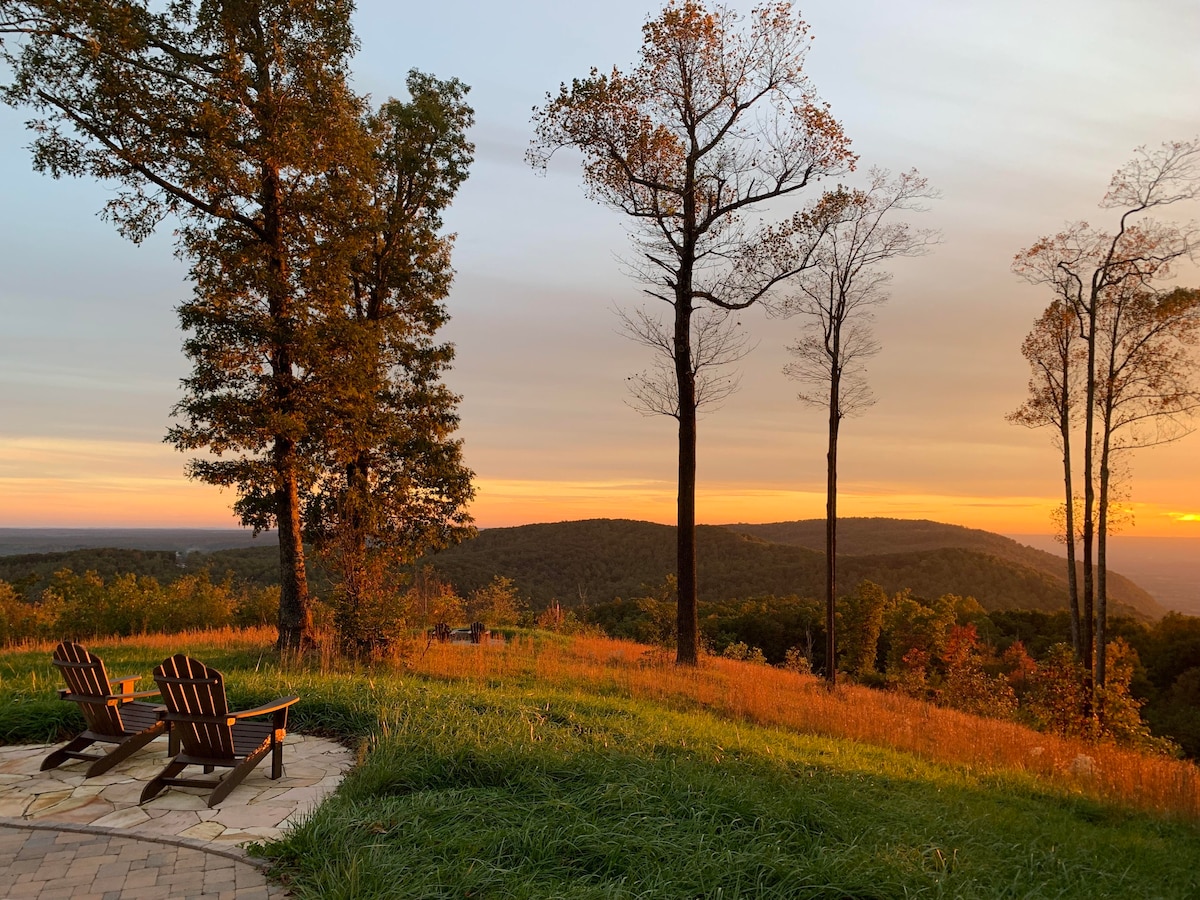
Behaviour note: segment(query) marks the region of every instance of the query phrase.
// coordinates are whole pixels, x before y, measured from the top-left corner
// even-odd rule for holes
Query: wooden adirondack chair
[[[159,705],[138,702],[137,698],[159,695],[159,690],[133,691],[138,675],[109,679],[102,660],[77,643],[61,642],[53,652],[53,663],[61,672],[68,688],[58,691],[59,698],[78,703],[88,727],[64,746],[50,753],[41,764],[42,770],[55,768],[72,759],[92,761],[84,776],[91,777],[104,773],[164,732],[167,724],[164,720],[165,708]],[[94,743],[115,744],[107,753],[86,753],[82,751]]]
[[[282,774],[282,746],[286,731],[287,709],[300,698],[294,695],[247,711],[229,712],[222,673],[182,654],[165,659],[153,672],[167,710],[166,719],[172,730],[172,739],[183,746],[162,772],[148,783],[141,794],[139,804],[153,798],[169,785],[212,788],[206,804],[211,808],[225,798],[269,752],[272,757],[271,779],[279,779]],[[223,777],[204,779],[175,777],[188,766],[202,766],[205,774],[212,773],[216,766],[233,770]],[[272,715],[271,722],[248,722],[243,719]]]

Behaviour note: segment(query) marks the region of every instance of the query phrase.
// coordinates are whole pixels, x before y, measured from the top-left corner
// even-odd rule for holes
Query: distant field
[[[39,553],[51,553],[93,548],[111,548],[149,550],[200,551],[204,552],[277,544],[276,532],[265,532],[255,538],[249,529],[116,529],[86,528],[40,528],[34,529],[0,528],[0,556]]]
[[[1109,566],[1130,578],[1167,608],[1190,615],[1200,616],[1200,538],[1171,538],[1128,536],[1117,536],[1109,539]],[[1013,540],[1065,557],[1064,548],[1049,535],[1009,535]]]

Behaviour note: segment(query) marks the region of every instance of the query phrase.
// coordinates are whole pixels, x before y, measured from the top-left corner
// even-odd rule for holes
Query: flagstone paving
[[[353,752],[333,741],[289,732],[284,747],[284,775],[271,781],[267,761],[256,768],[217,808],[208,809],[204,790],[173,787],[139,807],[137,803],[143,785],[166,765],[166,738],[158,739],[106,774],[85,780],[83,762],[44,772],[38,767],[53,745],[0,746],[0,898],[40,900],[135,897],[204,897],[271,898],[287,896],[280,887],[267,884],[260,863],[247,857],[239,845],[275,838],[332,792],[353,763]]]

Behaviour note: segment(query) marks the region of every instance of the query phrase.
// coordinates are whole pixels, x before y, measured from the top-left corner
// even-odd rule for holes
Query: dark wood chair
[[[488,632],[483,623],[477,621],[470,624],[470,639],[472,643],[477,644],[481,643]]]
[[[444,623],[436,623],[429,631],[429,635],[431,639],[442,643],[450,641],[451,637],[451,629],[449,625]]]
[[[272,756],[271,779],[282,777],[282,749],[286,731],[287,711],[300,697],[290,696],[250,710],[229,712],[222,673],[182,654],[165,659],[153,672],[166,707],[166,719],[172,730],[172,739],[182,747],[164,770],[147,784],[138,803],[143,803],[157,795],[167,786],[186,786],[212,789],[206,804],[211,808],[223,800],[268,753]],[[188,766],[201,766],[206,775],[218,767],[232,769],[226,776],[206,779],[176,777]],[[271,715],[271,722],[248,722],[244,719]]]
[[[107,771],[164,732],[167,724],[164,720],[165,708],[159,705],[138,702],[138,698],[158,696],[159,690],[133,691],[139,675],[109,679],[102,660],[77,643],[61,642],[53,652],[53,663],[60,671],[68,687],[58,691],[59,698],[77,703],[88,727],[64,746],[50,753],[41,763],[41,771],[55,768],[72,759],[92,761],[84,777],[97,776]],[[105,753],[82,752],[94,743],[116,745]]]

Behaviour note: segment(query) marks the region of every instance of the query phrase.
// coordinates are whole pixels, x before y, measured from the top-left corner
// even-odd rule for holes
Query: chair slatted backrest
[[[219,759],[233,759],[235,755],[233,729],[227,720],[228,708],[222,675],[219,671],[183,654],[178,654],[166,660],[154,670],[154,677],[169,715],[173,732],[178,735],[185,752],[192,756]],[[187,717],[198,717],[202,721],[189,721]],[[183,719],[176,718],[170,714],[182,715]]]
[[[62,674],[72,700],[78,702],[90,730],[97,733],[116,736],[125,733],[118,703],[109,703],[107,699],[111,692],[111,686],[102,660],[77,643],[64,641],[57,646],[52,655],[52,661]]]

